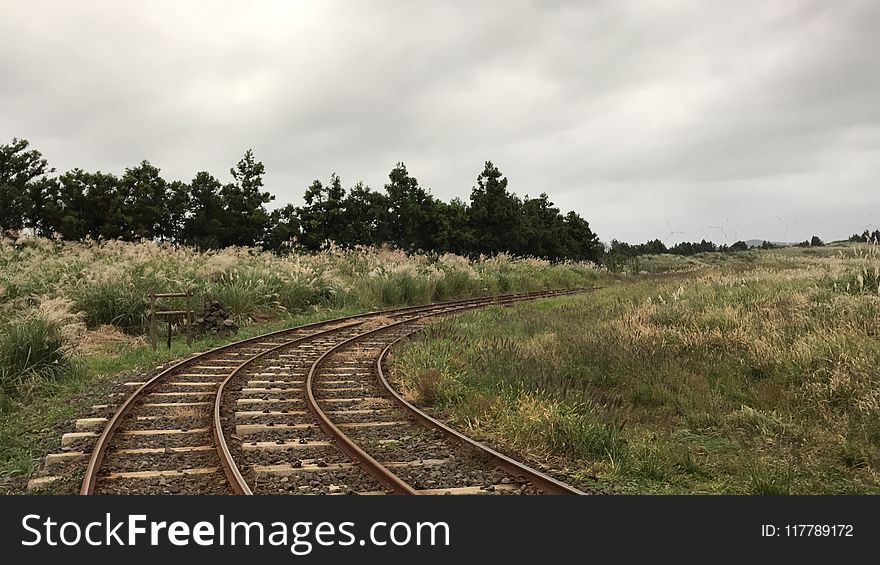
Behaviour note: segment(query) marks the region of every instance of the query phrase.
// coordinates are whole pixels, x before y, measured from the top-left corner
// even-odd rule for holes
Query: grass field
[[[126,371],[153,367],[167,360],[228,341],[313,321],[377,309],[467,297],[591,284],[604,274],[591,264],[552,265],[544,261],[503,256],[472,261],[453,255],[409,255],[389,249],[364,248],[348,250],[331,248],[316,254],[280,256],[243,247],[205,253],[193,249],[143,242],[70,243],[40,238],[23,238],[16,242],[0,238],[0,480],[32,473],[45,451],[57,448],[58,436],[54,427],[70,419],[89,405],[88,392],[100,388],[109,376]],[[144,340],[148,293],[181,291],[193,289],[196,309],[207,299],[219,300],[243,328],[236,337],[209,336],[198,340],[189,349],[178,338],[172,351],[153,351]],[[161,306],[175,309],[184,305],[167,302]]]
[[[393,361],[395,379],[410,398],[442,414],[460,428],[517,454],[552,463],[580,484],[619,492],[662,493],[836,494],[880,492],[880,251],[874,246],[843,244],[824,247],[700,255],[689,258],[670,256],[642,257],[633,269],[640,274],[623,276],[595,294],[479,311],[436,326],[398,349]]]
[[[596,284],[604,287],[597,293],[475,312],[436,326],[396,350],[393,360],[395,378],[408,396],[438,412],[464,430],[510,451],[561,470],[576,483],[617,492],[684,493],[880,493],[880,341],[880,250],[875,246],[847,244],[742,253],[641,257],[616,276],[586,264],[551,265],[543,261],[503,257],[474,261],[455,256],[407,255],[386,249],[327,250],[314,256],[278,256],[244,248],[211,253],[146,243],[63,243],[42,239],[0,242],[0,480],[29,475],[45,452],[57,447],[58,426],[81,413],[93,394],[120,372],[142,369],[234,338],[199,338],[190,349],[178,340],[172,351],[152,351],[143,340],[147,292],[195,289],[196,301],[219,299],[243,327],[236,339],[321,319],[378,308],[488,294]]]

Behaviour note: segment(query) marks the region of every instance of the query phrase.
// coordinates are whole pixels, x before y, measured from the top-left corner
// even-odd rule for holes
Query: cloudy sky
[[[496,162],[518,195],[548,193],[557,206],[583,214],[602,238],[636,241],[659,237],[667,242],[705,238],[728,243],[741,239],[803,240],[814,234],[835,240],[880,222],[880,1],[699,0],[518,1],[200,1],[5,1],[0,19],[0,143],[26,137],[60,172],[74,167],[120,173],[145,158],[162,169],[165,178],[187,180],[202,169],[229,180],[228,170],[250,146],[267,167],[266,184],[279,203],[298,202],[310,181],[337,172],[348,187],[359,180],[379,189],[398,160],[438,197],[466,199],[485,160]]]

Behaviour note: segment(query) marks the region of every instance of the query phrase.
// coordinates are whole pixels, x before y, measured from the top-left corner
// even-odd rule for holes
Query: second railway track
[[[507,303],[585,291],[574,289],[455,301],[371,313],[307,325],[230,344],[184,360],[143,383],[130,383],[136,389],[107,421],[90,457],[80,494],[541,494],[581,494],[577,490],[461,436],[405,402],[388,384],[381,367],[390,345],[438,318],[486,305]]]

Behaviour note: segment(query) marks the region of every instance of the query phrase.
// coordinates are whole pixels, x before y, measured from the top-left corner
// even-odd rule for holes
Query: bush
[[[367,306],[379,306],[416,305],[428,303],[432,301],[435,293],[436,285],[432,279],[404,272],[390,274],[384,277],[371,279],[366,283],[368,290],[365,301]]]
[[[756,463],[749,463],[746,468],[748,483],[749,494],[760,495],[788,495],[792,494],[794,483],[795,475],[792,469],[784,464],[767,464],[758,462]]]
[[[219,301],[233,318],[240,324],[247,322],[252,315],[276,308],[279,304],[279,296],[277,292],[279,286],[277,282],[260,277],[258,273],[235,272],[223,274],[215,285],[209,292],[210,299]]]
[[[108,280],[77,286],[71,293],[76,308],[84,313],[86,324],[92,328],[105,324],[110,324],[129,331],[135,331],[143,328],[147,313],[146,294],[150,291],[140,288],[130,281],[124,280]]]
[[[46,379],[57,379],[69,373],[72,365],[60,328],[57,324],[38,317],[31,317],[11,322],[0,335],[0,386],[7,392],[13,390],[31,375]]]
[[[867,263],[858,268],[850,270],[830,280],[832,288],[836,290],[854,294],[880,294],[880,265]]]
[[[590,263],[551,264],[538,259],[519,259],[504,255],[474,260],[455,255],[411,254],[386,247],[361,247],[345,249],[332,245],[316,253],[278,255],[249,248],[235,247],[203,253],[193,248],[145,241],[134,243],[113,240],[55,243],[44,238],[30,238],[28,246],[0,240],[0,306],[38,294],[73,300],[89,327],[111,324],[136,334],[145,330],[149,293],[193,291],[192,305],[197,306],[207,300],[219,300],[240,324],[262,319],[283,317],[287,312],[300,312],[315,306],[377,309],[502,292],[585,285],[600,274]],[[162,309],[177,309],[175,301],[161,301]]]
[[[566,403],[553,403],[537,397],[522,396],[519,401],[516,411],[506,414],[506,425],[522,445],[545,445],[551,453],[576,458],[606,458],[613,461],[621,459],[626,451],[626,441],[621,433],[622,424],[599,407],[590,402],[570,404]]]

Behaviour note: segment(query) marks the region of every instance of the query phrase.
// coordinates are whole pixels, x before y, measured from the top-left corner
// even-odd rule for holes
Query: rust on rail
[[[115,433],[135,405],[167,378],[186,368],[197,365],[214,354],[225,353],[272,338],[283,338],[284,342],[270,348],[242,358],[231,373],[225,375],[215,395],[213,406],[213,438],[224,473],[233,493],[246,495],[252,493],[236,464],[227,444],[222,425],[221,400],[227,384],[246,367],[254,362],[293,344],[357,325],[369,317],[387,315],[416,314],[415,317],[361,333],[343,342],[348,343],[391,327],[395,327],[428,317],[499,303],[505,303],[583,291],[584,288],[505,295],[450,301],[378,311],[327,320],[293,328],[284,329],[224,345],[177,362],[142,384],[124,400],[107,422],[92,450],[80,490],[81,495],[94,494],[99,472]],[[397,493],[416,494],[415,490],[348,439],[321,409],[316,400],[312,388],[315,372],[331,352],[338,348],[341,344],[327,350],[310,368],[306,383],[306,400],[324,430],[337,440],[337,445],[364,468]],[[391,345],[383,350],[378,360],[381,380],[389,387],[381,372],[381,363]],[[155,294],[154,298],[186,296],[190,293]],[[548,489],[564,490],[547,476]],[[317,329],[313,334],[301,335],[303,330]],[[543,480],[539,475],[535,475],[537,484]],[[504,465],[520,465],[511,460]],[[516,467],[516,472],[522,474],[522,467]],[[323,331],[320,326],[332,325]],[[393,397],[397,397],[393,390],[389,389]]]

